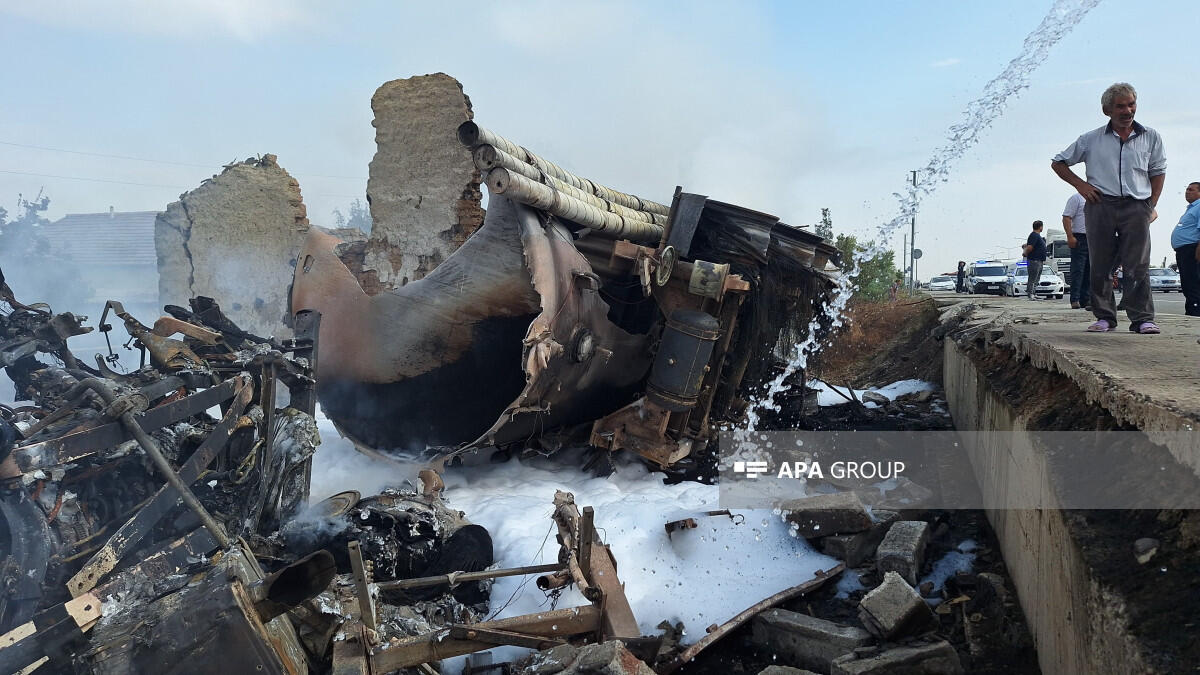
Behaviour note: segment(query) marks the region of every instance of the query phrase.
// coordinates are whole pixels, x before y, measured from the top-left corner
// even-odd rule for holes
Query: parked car
[[[989,294],[1002,295],[1005,291],[1005,285],[1007,277],[1008,263],[998,260],[978,261],[968,266],[966,283],[968,293],[975,294]]]
[[[947,276],[936,276],[931,278],[928,284],[928,289],[931,291],[955,291],[956,280],[954,278]]]
[[[1181,285],[1179,273],[1167,268],[1149,268],[1149,276],[1151,291],[1160,291],[1164,292],[1181,291]]]
[[[1060,299],[1064,297],[1066,286],[1065,282],[1054,270],[1044,267],[1043,268],[1034,294],[1054,297]],[[1027,263],[1023,261],[1009,265],[1009,272],[1006,279],[1005,294],[1013,297],[1025,295],[1028,278],[1028,270]]]

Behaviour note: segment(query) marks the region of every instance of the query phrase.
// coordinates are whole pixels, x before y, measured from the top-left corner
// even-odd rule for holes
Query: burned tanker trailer
[[[715,423],[740,417],[750,394],[776,372],[785,343],[803,338],[833,282],[825,269],[838,251],[821,237],[784,224],[773,216],[676,189],[671,207],[599,185],[569,172],[468,120],[457,129],[459,151],[468,153],[490,194],[482,226],[424,278],[369,295],[344,256],[350,244],[314,227],[298,259],[291,297],[293,311],[316,310],[322,314],[318,396],[324,411],[361,449],[408,454],[434,448],[454,454],[487,447],[557,447],[574,442],[609,451],[630,450],[663,467],[678,463],[709,439]]]

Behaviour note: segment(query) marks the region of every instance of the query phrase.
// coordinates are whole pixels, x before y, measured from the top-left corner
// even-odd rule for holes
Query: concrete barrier
[[[987,510],[1036,644],[1041,670],[1045,673],[1101,674],[1154,672],[1145,659],[1142,646],[1128,629],[1129,619],[1126,604],[1120,596],[1099,582],[1085,561],[1073,531],[1078,525],[1071,514],[1057,509],[1027,510],[993,508]],[[947,338],[944,355],[944,384],[949,406],[958,429],[1012,431],[1018,440],[1005,449],[987,447],[988,434],[967,434],[966,449],[986,504],[1029,503],[1029,491],[1039,491],[1042,503],[1056,503],[1050,465],[1033,435],[1019,442],[1028,422],[1012,408],[962,346]]]

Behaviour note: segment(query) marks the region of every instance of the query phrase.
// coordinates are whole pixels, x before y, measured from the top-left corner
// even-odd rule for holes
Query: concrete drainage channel
[[[1133,334],[1089,335],[1080,331],[1087,318],[1076,311],[1027,307],[1000,300],[949,306],[945,313],[944,382],[948,402],[1035,643],[1042,673],[1193,673],[1200,655],[1194,636],[1199,619],[1197,582],[1200,524],[1196,503],[1195,445],[1190,434],[1198,417],[1194,388],[1181,383],[1177,370],[1195,351],[1198,330],[1183,317],[1160,317],[1167,326],[1158,342]],[[1104,488],[1087,493],[1088,472],[1105,472]],[[1144,440],[1110,456],[1109,445],[1133,436]],[[1083,439],[1087,447],[1061,448],[1060,438]]]

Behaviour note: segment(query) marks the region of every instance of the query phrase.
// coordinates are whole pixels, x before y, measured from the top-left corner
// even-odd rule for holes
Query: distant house
[[[100,306],[107,300],[118,300],[131,307],[158,306],[158,276],[154,234],[157,211],[115,212],[110,208],[110,212],[69,214],[38,229],[48,242],[56,264],[74,265],[92,291],[90,298],[82,299],[95,306],[95,318],[99,317]]]

